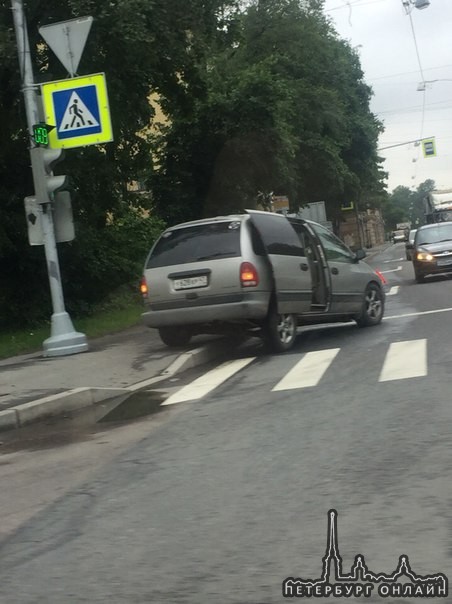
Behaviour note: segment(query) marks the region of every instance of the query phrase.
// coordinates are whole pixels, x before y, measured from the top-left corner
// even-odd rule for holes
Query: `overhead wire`
[[[330,12],[341,9],[348,8],[351,6],[357,6],[357,7],[383,2],[387,0],[364,0],[366,1],[360,0],[350,0],[345,4],[339,5],[326,10],[323,12]]]

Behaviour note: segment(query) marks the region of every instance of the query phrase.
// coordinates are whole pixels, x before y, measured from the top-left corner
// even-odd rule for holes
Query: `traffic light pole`
[[[44,165],[40,170],[37,162],[42,161],[42,157],[37,156],[32,137],[33,125],[40,122],[36,86],[33,79],[33,73],[28,35],[24,14],[22,0],[11,0],[22,82],[30,144],[30,154],[32,162],[33,177],[37,198],[40,203],[44,245],[50,288],[53,311],[51,319],[51,336],[43,342],[44,356],[50,357],[74,354],[88,350],[88,345],[86,335],[75,331],[70,317],[65,308],[53,222],[52,205],[47,198],[42,198],[39,192],[45,189],[45,182],[42,182],[44,171]]]

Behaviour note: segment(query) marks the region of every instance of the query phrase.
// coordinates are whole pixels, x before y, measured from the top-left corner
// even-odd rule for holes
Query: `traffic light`
[[[424,156],[425,158],[429,157],[433,157],[437,155],[436,154],[435,137],[430,139],[424,139],[422,140],[422,144]]]
[[[40,147],[36,147],[30,150],[34,183],[35,187],[35,192],[38,203],[49,203],[53,201],[55,193],[67,187],[68,183],[68,177],[64,175],[53,175],[53,167],[64,158],[64,149],[55,149]]]

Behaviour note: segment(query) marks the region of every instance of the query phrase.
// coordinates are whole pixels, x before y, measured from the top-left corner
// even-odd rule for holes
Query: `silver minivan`
[[[385,296],[382,277],[362,261],[365,252],[354,253],[326,228],[310,221],[295,219],[272,213],[248,210],[246,214],[217,217],[176,225],[166,230],[155,243],[146,261],[141,287],[146,309],[142,316],[145,324],[158,329],[162,341],[169,346],[186,345],[193,335],[201,333],[218,333],[234,335],[244,330],[263,337],[275,352],[288,350],[294,342],[298,325],[354,319],[360,326],[377,325],[383,317]]]

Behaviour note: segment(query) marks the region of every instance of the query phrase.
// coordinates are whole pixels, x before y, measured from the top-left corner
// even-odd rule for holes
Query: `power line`
[[[415,74],[419,72],[417,70],[415,71],[409,71],[393,74],[368,78],[367,79],[371,82],[377,80],[385,79],[389,78],[398,77],[404,75],[406,75]],[[446,65],[428,68],[424,68],[424,71],[429,71],[451,67],[452,67],[452,64],[448,64]]]
[[[375,115],[391,114],[395,115],[395,114],[407,112],[406,113],[414,112],[413,113],[417,112],[422,109],[423,105],[415,105],[417,106],[404,107],[396,109],[379,111],[374,111]],[[448,109],[452,106],[451,103],[452,99],[442,101],[438,101],[426,104],[426,107],[431,107],[435,106],[435,111],[438,111]],[[449,103],[443,107],[436,107],[437,105],[441,105],[445,103]]]
[[[325,9],[325,12],[330,12],[346,8],[350,8],[350,6],[357,7],[378,3],[382,2],[387,0],[365,0],[367,1],[359,0],[354,0],[356,1],[351,1],[346,4],[339,5],[331,8],[329,9]]]

